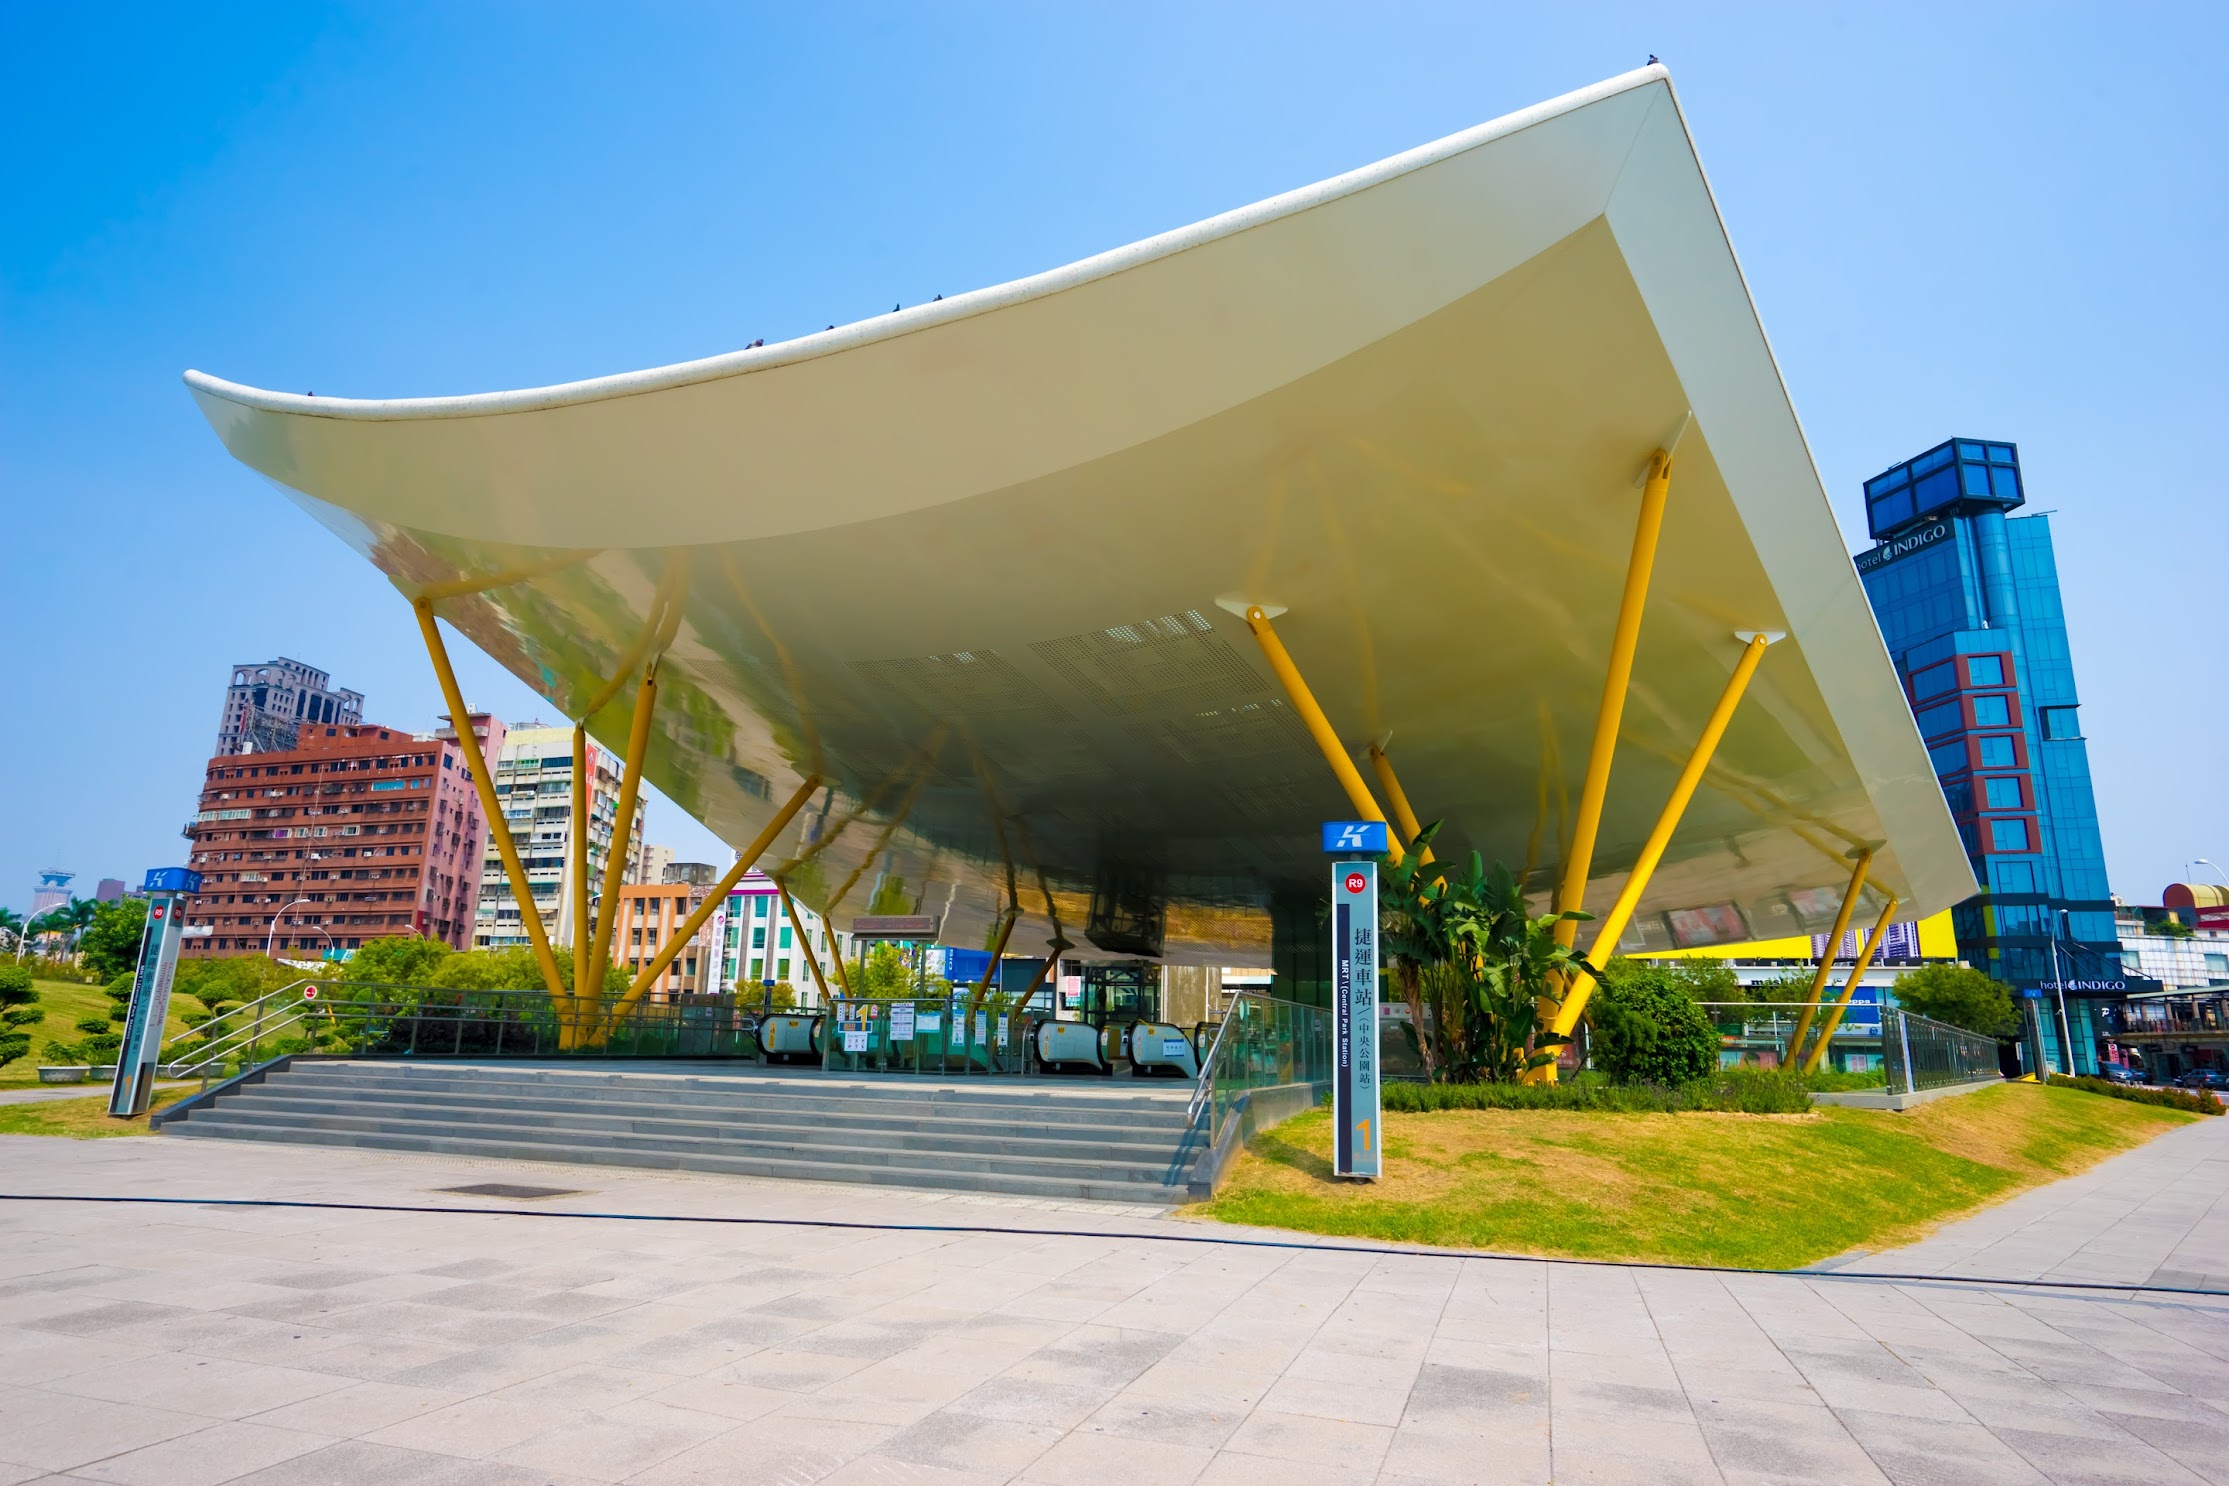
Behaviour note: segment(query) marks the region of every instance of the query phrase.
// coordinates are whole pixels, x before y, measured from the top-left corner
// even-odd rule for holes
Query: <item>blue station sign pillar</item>
[[[1378,857],[1387,851],[1387,825],[1383,822],[1334,822],[1323,826],[1323,849],[1333,854],[1332,937],[1334,1047],[1333,1073],[1334,1175],[1372,1181],[1381,1176],[1382,1130],[1378,997],[1379,938]]]
[[[202,874],[185,868],[149,869],[143,885],[149,904],[108,1113],[115,1118],[132,1118],[148,1113],[168,1011],[172,984],[182,937],[185,901],[200,891]]]

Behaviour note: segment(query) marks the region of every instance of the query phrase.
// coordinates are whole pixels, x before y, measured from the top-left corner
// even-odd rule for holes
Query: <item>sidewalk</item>
[[[1332,1240],[1248,1248],[1222,1239],[1292,1239],[1111,1206],[155,1137],[95,1142],[0,1137],[0,1191],[304,1200],[474,1209],[460,1213],[0,1202],[0,1479],[172,1483],[442,1482],[455,1486],[561,1486],[579,1481],[784,1486],[1109,1486],[1421,1486],[1475,1482],[2190,1483],[2229,1480],[2229,1298],[2117,1296],[1809,1275],[1749,1275],[1334,1250]],[[2059,1206],[2082,1216],[2099,1254],[2119,1253],[2118,1227],[2221,1177],[2219,1135],[2181,1132],[2079,1181]],[[1998,1212],[1866,1267],[1907,1267],[1940,1245],[1948,1268],[2028,1231]],[[2220,1224],[2198,1214],[2161,1227],[2160,1258],[2205,1274],[2229,1269]],[[566,1211],[786,1220],[775,1226],[528,1216]],[[485,1181],[577,1190],[536,1200],[478,1198],[442,1190]]]
[[[1838,1272],[1889,1272],[2141,1284],[2229,1291],[2229,1115],[2184,1126],[2077,1176],[2025,1193],[1905,1249],[1868,1255],[1838,1268]]]

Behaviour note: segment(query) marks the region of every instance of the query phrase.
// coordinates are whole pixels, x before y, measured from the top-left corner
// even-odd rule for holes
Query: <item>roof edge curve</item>
[[[338,420],[383,421],[498,416],[622,398],[772,369],[885,341],[1109,277],[1364,190],[1612,96],[1657,83],[1671,86],[1668,68],[1655,63],[1491,120],[1348,172],[1043,272],[783,342],[658,367],[532,388],[447,396],[382,399],[327,398],[251,387],[188,368],[182,380],[194,394],[254,409]]]

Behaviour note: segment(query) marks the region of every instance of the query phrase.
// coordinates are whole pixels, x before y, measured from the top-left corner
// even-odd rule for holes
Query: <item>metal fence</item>
[[[344,981],[304,981],[214,1016],[165,1045],[162,1062],[208,1080],[287,1053],[315,1051],[370,1057],[402,1056],[511,1058],[596,1057],[759,1058],[759,1011],[747,1006],[639,1001],[576,1005],[538,990],[473,990],[364,984]]]
[[[1213,1142],[1242,1096],[1256,1089],[1303,1083],[1327,1082],[1332,1078],[1333,1030],[1331,1010],[1246,991],[1234,997],[1204,1057],[1191,1108],[1194,1121],[1206,1115],[1208,1141]]]
[[[1891,1091],[1905,1093],[2001,1078],[1998,1040],[1895,1008],[1884,1008],[1881,1013],[1883,1046]]]

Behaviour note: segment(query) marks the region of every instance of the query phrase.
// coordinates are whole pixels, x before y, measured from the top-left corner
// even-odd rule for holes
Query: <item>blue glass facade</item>
[[[1955,438],[1866,482],[1869,527],[1877,545],[1857,557],[1859,571],[1983,892],[1953,911],[1961,958],[2023,990],[2121,978],[2120,956],[2047,516],[2009,517],[2025,498],[2015,445]]]

